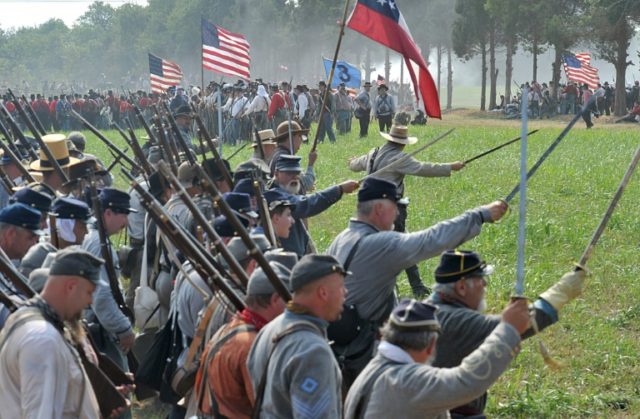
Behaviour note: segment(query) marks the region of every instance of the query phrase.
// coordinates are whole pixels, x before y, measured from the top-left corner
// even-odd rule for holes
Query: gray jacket
[[[506,369],[515,355],[520,338],[515,328],[502,321],[479,348],[463,360],[462,364],[455,368],[436,368],[425,364],[411,363],[390,359],[379,353],[367,366],[358,377],[349,391],[345,405],[345,419],[356,418],[355,411],[360,400],[364,398],[360,417],[375,418],[447,418],[449,409],[473,399],[487,390]],[[363,389],[366,383],[372,379],[380,369],[385,369],[374,381],[370,391],[364,394]]]
[[[393,182],[397,185],[401,194],[404,194],[404,186],[403,182],[405,175],[410,175],[424,177],[448,177],[451,173],[451,164],[428,163],[419,161],[412,157],[408,157],[393,167],[376,175],[376,177]],[[349,169],[356,172],[363,171],[370,173],[383,168],[393,162],[407,155],[403,150],[399,144],[388,141],[383,146],[370,150],[367,154],[357,157],[349,162]]]
[[[248,356],[247,364],[255,394],[258,389],[268,360],[268,369],[264,397],[260,413],[260,418],[340,418],[342,413],[341,384],[341,376],[337,363],[326,339],[327,322],[314,316],[298,314],[286,311],[269,323],[259,332]],[[279,341],[269,361],[268,358],[273,346],[273,338],[295,323],[309,322],[316,326],[317,330],[303,329],[290,334]]]
[[[381,324],[387,319],[392,309],[394,290],[397,275],[405,269],[422,261],[438,255],[445,250],[454,248],[478,235],[484,222],[490,220],[490,213],[487,209],[477,208],[466,212],[459,216],[439,223],[427,229],[407,234],[393,231],[380,231],[373,226],[364,222],[352,219],[347,229],[340,233],[328,248],[327,253],[334,256],[344,264],[352,248],[360,240],[357,250],[348,269],[352,274],[345,277],[345,285],[348,291],[345,304],[355,304],[361,318]]]
[[[91,310],[106,332],[114,338],[133,333],[132,326],[128,318],[122,313],[115,300],[110,288],[108,275],[105,267],[103,266],[100,272],[101,279],[108,285],[103,285],[99,284],[96,288],[93,295],[93,301],[91,305]],[[81,248],[98,257],[102,258],[98,229],[90,228],[88,233],[85,237]],[[111,257],[114,263],[117,277],[120,278],[120,269],[118,265],[118,256],[110,244]],[[119,283],[120,293],[122,291]]]

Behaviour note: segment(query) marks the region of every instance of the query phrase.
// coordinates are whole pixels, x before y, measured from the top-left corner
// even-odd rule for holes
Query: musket
[[[158,166],[159,172],[169,181],[180,198],[185,204],[192,214],[199,225],[211,240],[218,251],[227,262],[232,271],[240,281],[241,285],[246,289],[249,279],[245,271],[234,256],[230,252],[219,235],[211,225],[211,224],[190,197],[185,189],[174,174],[170,171],[166,163],[161,161]]]
[[[291,294],[285,285],[278,277],[270,265],[265,257],[229,205],[223,198],[216,186],[204,170],[200,167],[196,166],[201,185],[206,192],[210,194],[214,202],[233,227],[246,246],[250,255],[254,258],[265,273],[274,288],[285,302],[291,300]]]
[[[5,156],[7,156],[12,160],[16,167],[24,178],[26,180],[29,182],[34,182],[35,180],[31,174],[28,169],[23,166],[21,160],[17,156],[12,149],[10,145],[5,144],[4,142],[0,141],[0,148],[2,148]],[[11,139],[7,138],[5,133],[6,129],[0,120],[0,129],[9,143],[11,145]]]
[[[157,226],[170,240],[182,254],[189,259],[196,270],[201,277],[209,286],[213,290],[217,289],[221,291],[238,310],[244,309],[245,305],[242,299],[221,279],[220,275],[203,254],[202,250],[198,249],[197,241],[183,230],[185,229],[177,223],[160,203],[134,179],[133,175],[122,169],[123,174],[131,181],[131,187],[139,193],[141,198],[141,202],[146,209],[150,217],[155,221]]]
[[[173,131],[175,138],[185,154],[185,156],[190,165],[198,164],[197,163],[194,156],[179,128],[174,117],[170,111],[166,103],[163,103],[163,107],[165,111],[165,114]]]
[[[581,116],[588,108],[593,101],[595,101],[595,96],[593,96],[588,103],[583,106],[581,112],[577,113],[554,141],[531,168],[527,173],[526,180],[527,181],[533,176],[541,165],[555,149],[575,124]],[[504,200],[507,204],[513,199],[520,189],[520,182],[514,188],[507,196]]]
[[[231,189],[233,189],[234,183],[231,175],[227,168],[222,161],[222,157],[221,157],[212,140],[199,114],[197,112],[193,115],[199,130],[202,134],[208,146],[213,154],[216,165]]]
[[[38,143],[42,152],[43,152],[52,166],[54,170],[61,180],[63,184],[69,181],[67,174],[63,171],[59,163],[55,158],[43,139],[39,132],[35,127],[32,122],[28,117],[25,111],[17,99],[12,100],[21,117],[31,132]]]
[[[595,246],[599,240],[604,231],[628,183],[640,160],[640,146],[635,152],[631,162],[626,171],[605,213],[587,246],[584,251],[578,263],[577,269],[584,269],[589,258],[590,258]]]
[[[144,128],[146,133],[149,138],[149,141],[153,144],[158,144],[157,138],[145,119],[143,114],[138,106],[134,104],[133,107],[135,113],[139,121]]]
[[[10,298],[1,288],[0,291],[0,304],[5,306],[9,311],[11,313],[15,312],[18,308],[18,306],[15,301]]]
[[[136,135],[134,129],[132,122],[128,119],[125,119],[128,125],[128,129],[130,141],[129,143],[136,157],[140,161],[140,165],[148,177],[154,172],[153,168],[146,157],[140,145]]]
[[[13,140],[12,136],[5,125],[4,124],[2,120],[2,118],[0,118],[0,133],[4,136],[6,141],[8,142],[8,146],[11,150],[13,155],[16,156],[16,162],[17,161],[21,161],[22,159],[22,155],[16,146]],[[18,156],[20,156],[20,158],[17,157]]]
[[[135,158],[137,158],[140,163],[134,161],[134,162],[131,166],[137,173],[146,172],[146,170],[143,170],[143,162],[138,155],[134,147],[130,138],[120,126],[114,122],[112,125],[119,133],[124,140],[126,144],[133,148]],[[115,160],[119,160],[123,155],[127,154],[123,152],[121,153],[116,153],[118,157],[114,156]],[[146,159],[143,160],[146,161]]]
[[[121,164],[122,155],[116,155],[115,153],[111,152],[112,155],[114,159],[111,163],[106,169],[107,172],[111,172],[114,167],[118,164]],[[123,150],[123,154],[125,154],[128,152],[129,148],[128,147]],[[133,169],[139,170],[139,168],[135,167]]]
[[[0,167],[0,183],[2,183],[2,186],[5,190],[9,196],[13,195],[13,189],[15,185],[11,179],[8,176],[2,167]]]
[[[38,154],[34,150],[31,141],[27,140],[17,123],[9,111],[8,111],[3,103],[0,103],[0,108],[10,127],[14,134],[13,137],[18,139],[23,146],[23,148],[28,152],[30,160],[38,160]]]
[[[406,154],[390,163],[382,168],[375,171],[361,178],[359,182],[363,181],[369,177],[373,177],[390,169],[397,166],[405,161],[429,147],[433,145],[454,131],[454,128],[447,131],[436,138],[430,142],[419,148],[410,153]]]
[[[42,123],[35,112],[31,104],[27,99],[25,95],[22,95],[21,97],[23,101],[26,105],[26,109],[39,131],[40,131],[41,135],[46,135],[47,133]],[[13,94],[9,88],[9,92],[13,97]]]
[[[167,158],[172,168],[176,174],[178,169],[179,161],[179,154],[175,146],[174,142],[167,138],[166,133],[164,129],[162,117],[156,105],[153,105],[152,108],[155,114],[154,119],[156,128],[158,133],[158,137],[160,140],[160,145],[163,149],[164,154]]]
[[[119,148],[114,144],[95,127],[91,124],[82,116],[72,109],[69,114],[74,117],[80,121],[83,125],[97,137],[112,151],[121,156],[123,160],[133,167],[139,167],[139,165],[134,161]]]
[[[10,260],[6,259],[4,255],[0,255],[0,271],[14,286],[18,291],[22,293],[25,297],[30,298],[36,294],[34,290],[28,285],[28,281],[26,277],[15,268],[14,264]]]
[[[490,149],[471,158],[466,160],[463,162],[465,165],[478,159],[494,152],[515,142],[520,141],[522,137],[517,137],[502,144]],[[527,133],[527,137],[532,135],[539,131],[539,128],[534,130]]]
[[[254,174],[253,186],[259,211],[260,219],[264,230],[269,241],[273,247],[278,247],[277,240],[274,229],[271,219],[268,204],[263,194],[261,183]]]

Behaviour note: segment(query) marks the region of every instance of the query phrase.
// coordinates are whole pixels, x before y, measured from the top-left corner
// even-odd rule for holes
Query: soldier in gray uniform
[[[345,405],[345,418],[349,419],[394,417],[405,418],[449,418],[447,410],[482,393],[504,372],[519,350],[520,334],[528,328],[529,320],[526,299],[515,300],[503,312],[499,319],[497,326],[480,347],[462,361],[460,366],[453,368],[435,368],[430,365],[436,351],[436,343],[439,339],[440,328],[436,316],[437,307],[427,303],[405,299],[394,309],[388,321],[381,331],[382,339],[376,356],[358,377],[349,391]]]
[[[436,286],[428,301],[439,308],[437,315],[444,335],[437,341],[434,367],[451,368],[460,365],[464,358],[476,350],[500,324],[500,316],[483,314],[486,305],[484,297],[488,277],[494,270],[492,266],[485,263],[476,252],[462,250],[448,250],[442,254],[439,264],[435,272]],[[558,321],[558,313],[563,306],[581,293],[585,275],[584,270],[578,269],[567,273],[555,284],[542,294],[530,307],[532,318],[540,331]],[[452,417],[482,416],[487,400],[487,394],[479,393],[473,399],[453,405],[451,412]],[[520,333],[524,339],[532,336],[535,332],[533,326]]]
[[[51,215],[56,217],[56,225],[49,228],[56,230],[57,243],[55,245],[49,241],[42,241],[31,247],[22,260],[19,269],[22,274],[28,277],[33,270],[42,267],[45,260],[50,253],[54,253],[61,249],[74,245],[81,245],[87,232],[87,224],[92,221],[90,209],[86,203],[73,198],[61,197],[55,200],[51,208]]]
[[[247,365],[255,395],[255,408],[261,418],[289,418],[298,417],[321,418],[340,418],[342,413],[342,401],[340,393],[341,379],[339,368],[327,341],[326,330],[328,323],[339,318],[345,295],[344,280],[345,270],[335,258],[327,255],[306,255],[300,260],[291,273],[290,285],[293,295],[284,313],[274,319],[259,332],[249,354]]]
[[[130,320],[119,308],[111,289],[106,268],[102,266],[100,274],[103,281],[97,286],[93,296],[93,302],[85,314],[87,320],[98,350],[103,352],[125,371],[129,371],[126,355],[133,345],[135,336]],[[126,227],[128,214],[135,211],[130,205],[130,196],[125,192],[110,188],[104,188],[98,196],[102,209],[103,214],[95,214],[96,217],[102,217],[107,237],[116,234]],[[102,257],[102,252],[99,233],[94,226],[86,236],[82,244],[83,249],[98,257]],[[117,254],[108,240],[108,249],[111,253],[117,278],[120,276]]]
[[[332,348],[343,365],[343,376],[347,389],[372,356],[377,330],[388,317],[395,303],[394,289],[397,275],[406,268],[471,239],[479,234],[483,223],[496,221],[503,216],[507,208],[503,202],[497,201],[485,206],[470,210],[459,216],[439,223],[429,228],[408,234],[392,231],[397,212],[397,202],[400,198],[395,184],[381,179],[367,178],[358,192],[357,218],[351,220],[347,229],[338,235],[326,252],[335,256],[352,274],[347,277],[345,282],[348,290],[347,309],[341,320],[330,327],[329,337],[336,342]]]
[[[366,154],[349,160],[349,169],[356,172],[365,171],[370,174],[382,168],[399,159],[403,159],[402,163],[396,165],[391,168],[376,175],[379,178],[387,180],[396,184],[400,195],[404,197],[404,176],[409,175],[424,177],[449,177],[452,171],[458,171],[464,167],[464,163],[459,161],[448,163],[429,163],[419,161],[412,157],[408,157],[404,150],[405,146],[417,143],[417,137],[408,137],[408,128],[404,126],[398,126],[394,125],[388,134],[381,131],[381,135],[388,141],[381,147],[376,147]],[[421,281],[418,267],[414,265],[405,270],[415,298],[426,296],[428,290]],[[408,198],[398,203],[399,214],[394,223],[394,230],[400,232],[406,232],[406,223],[408,202]]]

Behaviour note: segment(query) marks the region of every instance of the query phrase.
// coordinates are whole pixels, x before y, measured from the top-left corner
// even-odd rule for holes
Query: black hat
[[[77,246],[71,246],[57,252],[49,269],[49,275],[57,275],[80,276],[96,285],[109,286],[108,283],[100,278],[100,274],[101,268],[104,263],[103,259],[99,258]]]
[[[262,268],[256,268],[250,276],[247,286],[247,296],[264,295],[268,295],[273,294],[276,290]],[[290,284],[290,279],[291,271],[285,266],[277,262],[269,262],[269,263],[276,275],[284,284],[288,288]]]
[[[174,113],[174,118],[181,116],[186,116],[190,117],[192,116],[192,112],[191,108],[187,105],[182,105],[177,108]]]
[[[44,193],[33,190],[27,187],[19,189],[10,199],[9,202],[13,203],[17,202],[22,203],[36,209],[41,212],[44,213],[48,212],[51,205],[52,199],[49,195]]]
[[[302,172],[302,168],[300,164],[301,157],[292,155],[280,155],[276,162],[276,166],[274,170],[284,172],[298,172],[298,173]]]
[[[334,257],[330,255],[313,254],[309,254],[302,257],[298,263],[294,267],[291,273],[291,278],[290,285],[291,290],[295,292],[310,283],[334,273],[338,273],[345,276],[351,273],[346,271],[340,262]]]
[[[4,223],[30,230],[37,234],[42,234],[43,232],[40,228],[41,216],[41,212],[29,206],[22,203],[17,202],[4,207],[0,212],[0,223]]]
[[[224,199],[231,208],[242,215],[248,216],[252,218],[258,218],[258,214],[253,210],[251,203],[250,195],[245,193],[233,192],[228,192],[223,195]]]
[[[52,205],[50,214],[60,219],[68,219],[79,220],[87,223],[92,220],[90,207],[86,203],[77,199],[65,197],[60,197],[55,200]]]
[[[388,91],[389,90],[387,85],[383,83],[381,84],[379,84],[377,88],[378,90],[383,89],[386,91]]]
[[[435,278],[437,283],[453,283],[464,277],[483,276],[492,274],[494,270],[492,266],[485,263],[478,254],[472,251],[460,250],[448,250],[442,253],[439,264],[435,271]]]
[[[370,87],[372,86],[371,82],[367,81],[364,83],[364,87]]]
[[[380,199],[388,199],[396,202],[401,199],[401,194],[399,194],[396,185],[392,182],[373,177],[367,177],[362,183],[358,191],[358,202],[363,202]]]
[[[220,171],[216,162],[214,158],[210,158],[203,161],[202,163],[202,167],[212,180],[217,181],[221,181],[225,180],[225,178],[222,171]],[[228,161],[224,159],[221,160],[226,169],[233,177],[233,173],[231,171],[230,166]]]
[[[421,302],[413,299],[403,299],[393,310],[389,319],[389,323],[394,329],[409,332],[440,331],[440,326],[435,314],[438,309],[436,306],[425,302]]]
[[[103,212],[108,208],[115,212],[128,214],[132,212],[137,213],[138,211],[130,206],[130,196],[128,193],[112,188],[105,188],[100,191],[99,197]]]
[[[285,206],[292,207],[292,211],[295,206],[292,195],[278,188],[265,191],[263,195],[267,202],[269,210],[271,211],[280,206]]]

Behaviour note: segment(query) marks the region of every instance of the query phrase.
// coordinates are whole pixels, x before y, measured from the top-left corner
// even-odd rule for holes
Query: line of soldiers
[[[71,157],[70,140],[59,134],[40,136],[38,156],[25,172],[22,160],[4,154],[0,168],[10,184],[22,186],[27,176],[36,181],[16,190],[6,187],[9,203],[0,210],[0,286],[2,301],[0,343],[0,380],[2,387],[0,417],[37,416],[69,417],[130,416],[128,397],[135,387],[137,399],[157,396],[171,407],[170,417],[316,417],[321,418],[482,416],[486,401],[486,391],[517,354],[521,340],[555,323],[563,306],[581,293],[584,276],[582,269],[568,273],[530,305],[523,298],[511,301],[500,316],[483,315],[485,286],[493,269],[475,252],[455,250],[505,214],[508,205],[498,200],[416,232],[405,232],[406,206],[403,213],[404,176],[447,176],[465,166],[462,162],[435,164],[421,162],[403,152],[404,145],[416,143],[406,127],[392,126],[383,146],[349,161],[350,169],[369,173],[362,181],[348,180],[314,193],[316,152],[309,153],[306,171],[297,155],[308,131],[296,121],[254,133],[254,155],[231,171],[228,162],[221,158],[198,115],[183,106],[159,116],[154,127],[145,126],[148,144],[140,147],[132,130],[125,136],[135,155],[135,160],[103,140],[118,157],[132,186],[128,192],[100,186],[108,174],[97,160],[83,153]],[[349,193],[357,193],[356,215],[323,254],[315,249],[306,220],[328,209]],[[434,274],[436,284],[428,300],[397,300],[395,289],[397,274],[437,255],[441,260]],[[195,118],[203,144],[199,148],[176,122],[182,117],[185,127]],[[127,228],[130,247],[117,252],[110,238]],[[427,292],[419,277],[413,291],[424,296]],[[120,276],[130,277],[130,289],[124,294]],[[18,138],[4,138],[7,143],[16,145]]]

